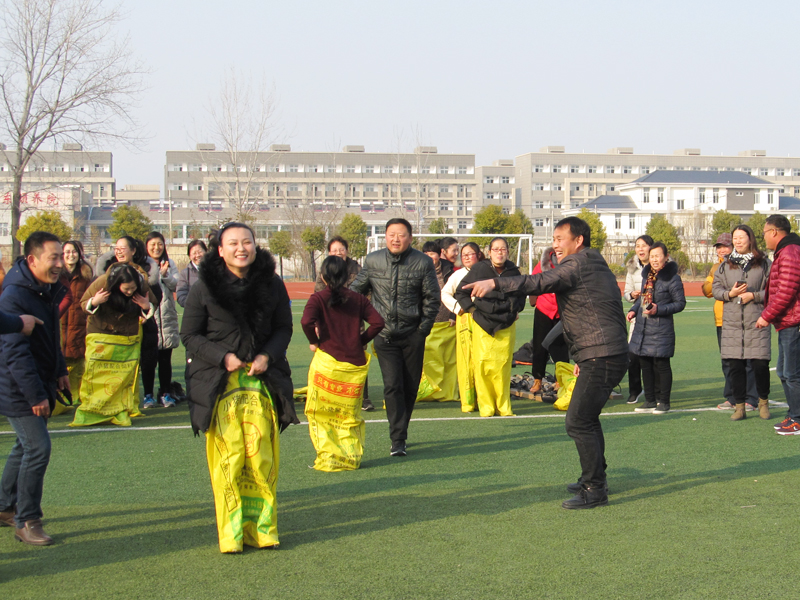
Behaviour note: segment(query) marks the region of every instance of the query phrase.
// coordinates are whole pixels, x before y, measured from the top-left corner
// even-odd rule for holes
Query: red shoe
[[[780,435],[800,435],[800,423],[793,420],[785,426],[775,430]]]
[[[787,426],[793,422],[793,418],[787,416],[786,418],[779,422],[774,425],[774,430],[778,430]]]

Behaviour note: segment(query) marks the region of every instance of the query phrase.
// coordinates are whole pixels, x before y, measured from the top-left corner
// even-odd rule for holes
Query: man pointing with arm
[[[574,373],[578,376],[566,417],[566,432],[576,443],[582,471],[579,481],[566,487],[576,495],[561,504],[566,509],[594,508],[608,503],[604,438],[599,416],[613,389],[627,372],[628,348],[623,307],[615,277],[598,251],[590,247],[590,228],[586,222],[576,217],[568,217],[558,222],[553,233],[553,248],[558,259],[558,266],[541,274],[480,281],[463,287],[472,290],[473,296],[480,297],[495,289],[510,295],[537,295],[555,293],[564,329],[564,335],[576,364]]]

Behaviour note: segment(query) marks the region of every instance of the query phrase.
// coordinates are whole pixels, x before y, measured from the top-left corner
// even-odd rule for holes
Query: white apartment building
[[[770,184],[775,184],[782,195],[800,197],[800,157],[782,157],[768,156],[764,150],[750,150],[741,152],[736,156],[720,156],[702,155],[700,149],[692,148],[677,150],[671,155],[637,154],[629,147],[612,148],[606,153],[568,153],[563,146],[546,146],[538,152],[519,155],[515,158],[519,206],[529,215],[536,229],[537,237],[546,238],[550,233],[553,223],[568,211],[604,196],[622,195],[622,186],[657,171],[685,173],[734,173],[766,179]]]
[[[418,147],[411,153],[369,153],[361,146],[345,146],[341,152],[293,152],[289,145],[273,145],[268,152],[235,154],[218,150],[212,144],[198,144],[194,151],[167,151],[164,177],[164,198],[149,202],[145,212],[162,230],[171,216],[174,240],[200,234],[245,210],[256,224],[256,234],[261,239],[277,229],[320,225],[331,231],[347,213],[359,214],[368,224],[370,234],[382,233],[386,220],[395,217],[407,218],[417,231],[425,231],[432,220],[442,217],[453,231],[464,234],[471,228],[473,215],[480,207],[477,187],[474,154],[439,154],[436,147]]]
[[[606,230],[608,244],[630,247],[638,236],[644,234],[649,221],[655,214],[663,214],[675,225],[689,247],[709,247],[711,217],[718,209],[740,215],[746,220],[757,212],[768,215],[780,212],[787,215],[800,214],[800,199],[781,195],[782,185],[739,171],[679,171],[657,170],[628,183],[617,186],[618,195],[602,195],[585,203],[563,211],[563,216],[573,216],[585,208],[598,215]]]

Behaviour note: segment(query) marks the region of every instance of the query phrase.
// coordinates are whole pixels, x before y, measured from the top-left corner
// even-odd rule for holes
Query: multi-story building
[[[493,162],[492,166],[477,166],[475,178],[478,186],[480,206],[500,205],[506,214],[513,213],[517,206],[517,193],[516,174],[513,160],[507,159],[501,159]],[[469,227],[471,228],[471,221]]]
[[[678,171],[656,170],[633,181],[617,186],[618,195],[602,195],[582,204],[563,211],[564,216],[574,215],[585,208],[597,214],[606,229],[608,244],[630,247],[638,236],[643,234],[651,218],[657,214],[664,214],[677,228],[689,250],[695,252],[710,247],[709,240],[712,216],[718,209],[742,216],[745,220],[757,212],[768,215],[779,211],[785,214],[798,214],[798,198],[781,196],[782,185],[738,171]]]
[[[268,152],[233,153],[217,150],[212,144],[199,144],[194,151],[167,151],[164,178],[164,198],[147,206],[151,218],[162,228],[170,214],[173,224],[173,239],[200,234],[223,221],[247,215],[256,225],[257,237],[264,238],[273,230],[318,224],[330,230],[347,213],[358,213],[367,222],[371,234],[380,233],[388,218],[405,217],[421,232],[434,219],[443,218],[452,230],[463,234],[471,228],[473,214],[478,208],[474,154],[439,154],[436,147],[417,147],[413,153],[367,153],[363,146],[346,146],[341,152],[292,152],[289,145],[273,145]]]
[[[767,156],[764,150],[748,150],[736,156],[714,156],[702,155],[699,149],[681,149],[671,155],[637,154],[629,147],[614,148],[605,153],[566,153],[564,146],[548,146],[535,153],[522,154],[516,158],[516,177],[520,206],[532,219],[537,236],[547,237],[554,222],[562,216],[562,211],[578,207],[597,197],[620,194],[620,186],[657,171],[697,171],[715,173],[732,172],[766,179],[779,187],[783,195],[800,196],[800,157],[781,157]]]
[[[35,154],[27,166],[22,186],[21,223],[31,214],[39,210],[58,210],[67,223],[73,226],[77,223],[81,225],[91,218],[89,213],[93,210],[111,210],[115,205],[115,184],[111,152],[85,152],[80,144],[64,144],[61,151],[43,151]],[[16,159],[13,151],[7,150],[5,145],[0,144],[0,192],[4,196],[0,208],[0,244],[6,245],[11,243],[10,231],[10,209],[12,185],[11,167]]]

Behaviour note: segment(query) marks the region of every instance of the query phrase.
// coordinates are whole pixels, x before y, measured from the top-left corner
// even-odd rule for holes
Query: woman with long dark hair
[[[765,298],[771,263],[764,253],[759,250],[753,230],[747,225],[739,225],[732,230],[733,251],[715,272],[712,290],[715,298],[723,302],[723,315],[720,347],[722,359],[727,367],[728,382],[735,401],[735,410],[730,420],[738,421],[746,418],[747,377],[746,368],[749,361],[753,371],[758,397],[759,416],[763,419],[770,419],[769,403],[770,381],[769,364],[771,357],[771,331],[769,327],[757,328],[756,323],[764,308]]]
[[[519,268],[508,259],[509,251],[507,240],[502,237],[495,237],[489,243],[489,259],[476,264],[462,280],[457,289],[455,296],[464,312],[471,312],[476,325],[473,329],[472,361],[475,371],[475,383],[477,404],[481,417],[513,415],[510,398],[511,360],[515,343],[515,324],[519,314],[525,307],[525,296],[508,296],[502,292],[492,291],[480,298],[471,296],[471,291],[462,289],[464,285],[481,280],[520,276]]]
[[[456,315],[456,362],[459,392],[462,413],[474,412],[477,408],[474,369],[472,359],[472,341],[474,322],[471,313],[463,310],[454,295],[460,283],[475,265],[484,260],[485,256],[479,246],[473,242],[467,242],[461,249],[461,261],[463,268],[455,271],[448,280],[441,291],[441,301],[450,311]]]
[[[309,419],[309,432],[317,454],[314,469],[326,471],[352,470],[359,467],[363,453],[364,433],[364,422],[360,415],[361,399],[369,367],[369,358],[363,348],[379,334],[386,323],[366,297],[348,289],[349,272],[345,259],[332,255],[325,258],[319,271],[326,288],[310,296],[303,313],[301,324],[314,356],[309,369],[307,398],[305,412]],[[347,383],[344,387],[326,385],[322,382]],[[366,321],[370,327],[362,333],[361,324]]]
[[[93,268],[84,258],[83,246],[80,241],[71,240],[64,243],[62,247],[64,264],[62,279],[71,290],[71,302],[61,317],[61,333],[62,349],[70,379],[70,386],[75,404],[79,399],[80,384],[84,372],[85,362],[87,314],[83,310],[81,304],[82,297],[94,278]],[[66,407],[58,402],[53,412],[54,416],[64,411]]]
[[[88,315],[86,340],[85,371],[80,390],[81,404],[76,410],[72,426],[87,426],[109,421],[114,425],[129,426],[131,417],[141,416],[138,410],[138,374],[141,349],[141,325],[152,317],[155,309],[156,299],[140,271],[130,264],[118,263],[110,266],[107,272],[96,279],[86,290],[81,299],[81,306]]]
[[[178,272],[174,262],[169,258],[164,237],[161,233],[154,231],[146,237],[145,244],[148,256],[158,264],[159,274],[159,285],[163,296],[154,313],[154,320],[157,336],[157,351],[156,358],[159,381],[159,390],[157,395],[153,395],[156,366],[152,361],[145,361],[142,366],[142,374],[145,396],[145,408],[148,408],[150,397],[166,407],[174,407],[176,403],[170,392],[172,377],[172,351],[180,345],[178,316],[173,295],[176,289]]]
[[[643,279],[641,293],[627,314],[627,321],[635,323],[628,350],[639,356],[645,396],[645,404],[634,411],[657,414],[666,414],[670,409],[672,374],[670,361],[675,349],[675,335],[673,315],[684,310],[686,303],[682,280],[678,274],[677,263],[670,261],[667,247],[661,242],[655,242],[649,250],[649,264],[645,266],[642,272]]]

